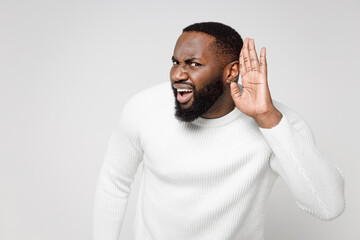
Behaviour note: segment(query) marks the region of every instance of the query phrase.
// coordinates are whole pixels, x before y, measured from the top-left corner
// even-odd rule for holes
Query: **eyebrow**
[[[195,57],[191,57],[189,58],[184,60],[185,63],[189,63],[194,61],[195,60],[200,60],[200,58]],[[172,57],[172,61],[178,61],[173,55]]]

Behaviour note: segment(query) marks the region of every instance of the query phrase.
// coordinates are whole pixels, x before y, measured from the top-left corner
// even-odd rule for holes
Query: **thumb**
[[[239,88],[237,83],[235,82],[231,82],[230,85],[230,92],[234,102],[237,103],[235,102],[240,101],[241,96]]]

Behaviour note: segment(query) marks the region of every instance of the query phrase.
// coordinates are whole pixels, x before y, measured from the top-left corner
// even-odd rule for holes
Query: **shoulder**
[[[151,106],[155,106],[158,104],[169,101],[173,95],[172,93],[171,86],[170,82],[163,82],[158,84],[157,84],[150,87],[142,90],[130,97],[126,103],[125,104],[126,107],[129,106],[140,108],[146,108]]]
[[[273,103],[276,108],[284,115],[285,115],[288,120],[292,123],[295,124],[295,123],[300,121],[304,121],[304,120],[300,115],[300,114],[288,106],[278,101],[274,100],[273,99]]]
[[[283,118],[284,116],[286,117],[280,121],[285,121],[289,123],[295,129],[296,129],[299,134],[303,136],[312,140],[313,139],[313,135],[311,129],[309,125],[306,121],[301,115],[291,108],[280,102],[273,100],[273,103],[276,108],[283,114]]]
[[[294,110],[288,106],[276,100],[272,100],[275,107],[284,115],[286,115],[287,118],[295,119],[296,118],[301,118],[301,116]]]
[[[172,91],[170,82],[166,81],[152,86],[148,88],[142,90],[130,97],[126,102],[124,106],[122,111],[122,115],[137,122],[142,120],[151,118],[151,116],[155,116],[170,112],[174,109],[174,96]]]

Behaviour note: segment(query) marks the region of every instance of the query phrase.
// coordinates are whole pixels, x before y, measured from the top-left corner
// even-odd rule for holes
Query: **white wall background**
[[[320,151],[343,170],[346,178],[346,192],[347,208],[342,216],[330,222],[323,222],[300,210],[282,180],[277,181],[268,204],[266,223],[266,240],[300,239],[355,240],[360,239],[358,217],[360,213],[359,162],[360,151],[359,142],[359,108],[360,4],[358,0],[328,1],[239,1],[135,1],[131,3],[117,0],[88,1],[74,0],[32,0],[0,0],[0,240],[80,240],[91,239],[93,200],[97,179],[107,143],[125,102],[129,97],[140,90],[169,79],[170,59],[175,42],[184,27],[192,23],[202,21],[220,21],[233,27],[244,37],[254,37],[258,48],[265,45],[268,51],[269,81],[273,97],[291,107],[303,116],[312,128]],[[137,175],[130,198],[128,212],[121,235],[122,240],[132,239],[131,229],[139,180]]]

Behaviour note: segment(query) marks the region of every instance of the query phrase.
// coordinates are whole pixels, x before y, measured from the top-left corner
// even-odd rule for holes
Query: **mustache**
[[[172,84],[172,88],[176,88],[174,86],[175,84],[179,84],[191,86],[195,91],[196,89],[196,88],[194,84],[187,82],[175,82]]]

